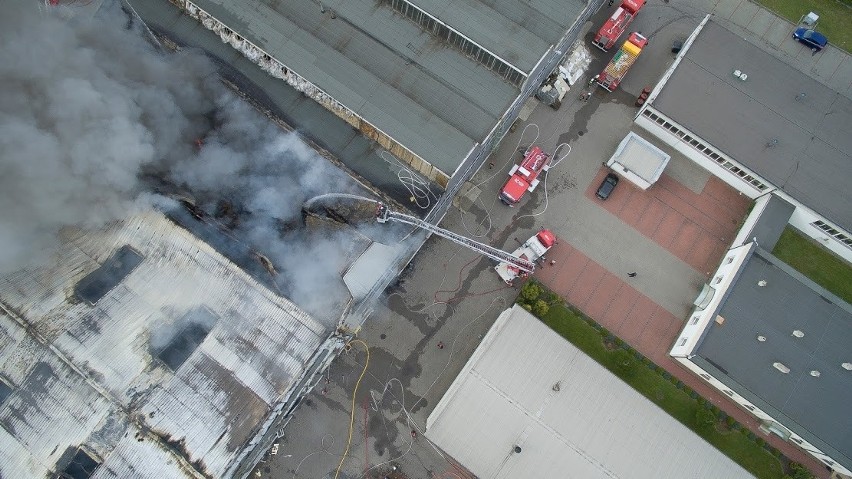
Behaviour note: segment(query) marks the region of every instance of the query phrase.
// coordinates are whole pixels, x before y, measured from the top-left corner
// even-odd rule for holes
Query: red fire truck
[[[609,19],[603,25],[599,30],[593,40],[592,44],[604,51],[608,51],[617,41],[620,36],[624,33],[639,11],[645,5],[645,0],[624,0]]]
[[[634,31],[628,38],[610,62],[600,74],[594,79],[598,84],[606,90],[611,92],[615,90],[623,79],[640,54],[642,50],[648,42],[647,38]]]
[[[537,146],[532,146],[525,152],[523,160],[520,165],[515,164],[509,172],[510,177],[501,190],[500,200],[507,205],[512,206],[520,201],[524,194],[528,191],[533,192],[539,183],[539,178],[540,173],[549,170],[550,156],[545,153]]]

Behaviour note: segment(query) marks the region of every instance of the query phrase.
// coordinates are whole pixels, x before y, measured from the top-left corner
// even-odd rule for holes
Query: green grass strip
[[[565,305],[562,300],[539,284],[529,281],[522,289],[517,301],[535,313],[543,322],[586,354],[594,359],[673,417],[707,441],[727,456],[760,479],[784,479],[781,453],[773,448],[765,446],[765,442],[699,396],[688,387],[665,371],[631,349],[625,343],[578,312]]]
[[[810,238],[802,234],[788,225],[775,247],[772,254],[830,292],[848,303],[852,303],[852,266],[847,262]]]

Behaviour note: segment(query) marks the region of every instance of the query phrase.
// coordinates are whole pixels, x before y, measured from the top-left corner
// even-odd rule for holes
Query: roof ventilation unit
[[[820,376],[820,372],[817,370],[811,370],[810,373],[811,376],[814,377],[818,377]]]
[[[852,363],[848,362],[844,362],[843,364],[842,362],[842,367],[847,370],[852,371]]]
[[[802,338],[804,335],[803,331],[797,329],[792,332],[792,336],[796,337],[797,338]]]
[[[776,369],[785,374],[789,374],[790,370],[787,366],[782,363],[778,362],[774,362],[773,365]]]
[[[757,338],[758,341],[760,342],[764,342],[768,339],[766,337],[762,335],[758,335]]]
[[[761,280],[756,284],[760,287],[765,287],[767,285],[767,281],[765,280]]]

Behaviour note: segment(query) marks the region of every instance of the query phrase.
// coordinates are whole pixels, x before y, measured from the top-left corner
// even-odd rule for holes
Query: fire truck
[[[533,192],[539,183],[539,175],[549,169],[550,163],[550,156],[545,153],[537,146],[531,146],[525,153],[522,162],[513,166],[509,173],[510,177],[502,189],[499,197],[501,201],[507,205],[512,206],[520,201],[524,194],[528,191]]]
[[[411,225],[440,236],[473,250],[499,263],[495,268],[498,274],[507,284],[512,285],[512,281],[518,277],[524,278],[534,272],[535,264],[556,241],[555,236],[548,230],[542,230],[526,242],[513,253],[506,252],[442,228],[410,215],[390,210],[385,204],[377,202],[376,218],[379,223],[386,223],[390,221]]]
[[[645,3],[645,0],[624,0],[609,19],[603,25],[596,34],[592,43],[601,50],[608,51],[626,30]]]
[[[546,229],[542,229],[530,238],[512,253],[512,256],[534,263],[543,259],[544,255],[556,242],[556,237],[552,232]],[[494,268],[500,278],[509,285],[513,285],[513,281],[518,277],[523,278],[527,277],[529,273],[510,263],[502,262],[497,265]]]
[[[595,77],[595,82],[608,91],[612,92],[616,89],[638,57],[642,50],[648,42],[647,38],[634,31],[628,38],[613,58],[601,73]]]

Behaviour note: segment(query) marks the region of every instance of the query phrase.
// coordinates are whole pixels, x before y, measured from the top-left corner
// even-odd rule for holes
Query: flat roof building
[[[704,478],[747,478],[751,475],[716,449],[549,328],[518,304],[501,314],[427,420],[426,436],[480,478],[554,477],[574,477],[588,479],[620,477],[642,478],[677,477]]]
[[[852,136],[847,132],[852,121],[852,89],[837,91],[808,76],[744,38],[711,21],[705,20],[689,39],[673,65],[656,86],[636,119],[637,124],[647,129],[751,198],[774,192],[797,206],[792,224],[813,237],[829,236],[829,247],[838,254],[852,259],[852,190],[847,186],[852,174]]]
[[[0,427],[0,477],[46,477],[65,472],[72,477],[229,477],[246,459],[312,371],[312,364],[329,335],[328,329],[287,300],[271,292],[207,245],[157,212],[148,211],[96,231],[64,230],[59,254],[40,265],[0,277]]]
[[[406,0],[332,0],[328,1],[298,0],[277,3],[225,0],[185,0],[178,3],[189,14],[269,72],[323,105],[424,175],[444,185],[475,145],[486,137],[519,94],[519,87],[587,7],[585,2],[499,0],[495,2],[431,0],[413,3]]]
[[[852,357],[847,354],[852,337],[852,307],[774,257],[770,252],[789,224],[848,261],[852,260],[852,194],[846,183],[852,176],[852,139],[847,130],[852,121],[850,90],[839,91],[826,86],[744,38],[707,19],[691,35],[670,69],[665,73],[637,117],[635,122],[755,201],[755,205],[715,273],[706,284],[669,355],[757,417],[765,433],[773,433],[797,445],[835,471],[852,476],[852,422],[846,403],[852,391]]]

